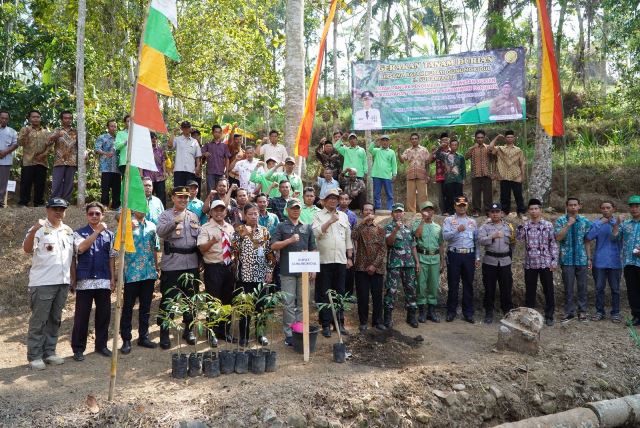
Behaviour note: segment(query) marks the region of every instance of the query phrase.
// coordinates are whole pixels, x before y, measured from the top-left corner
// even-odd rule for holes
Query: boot
[[[411,308],[407,308],[407,317],[406,321],[410,326],[414,328],[418,328],[419,325],[417,320],[416,313],[417,312],[416,308],[410,307]]]
[[[431,320],[433,322],[438,323],[441,321],[440,320],[435,310],[435,305],[428,305],[427,314],[427,320]]]
[[[392,308],[385,307],[384,310],[383,318],[383,322],[384,326],[388,329],[392,327],[393,326],[392,313]]]
[[[426,323],[427,318],[426,305],[423,304],[418,306],[419,312],[418,319],[419,323]]]
[[[188,345],[195,345],[196,343],[196,338],[192,330],[190,329],[186,329],[186,327],[183,333],[183,338]]]
[[[160,331],[160,347],[165,350],[171,348],[171,343],[168,329],[161,328]]]

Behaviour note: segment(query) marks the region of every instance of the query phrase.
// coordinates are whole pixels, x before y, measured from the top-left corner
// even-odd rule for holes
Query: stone
[[[269,408],[265,408],[261,413],[261,418],[263,423],[267,423],[277,418],[277,414],[276,413],[273,409]]]
[[[608,366],[607,365],[605,362],[599,360],[596,362],[596,366],[601,369],[607,369]]]
[[[288,416],[286,422],[289,427],[296,428],[306,428],[307,424],[306,418],[302,415],[298,413],[295,413]]]
[[[522,402],[521,398],[516,394],[512,392],[507,391],[504,395],[505,395],[505,400],[510,403],[519,404]]]
[[[284,428],[285,426],[284,421],[278,418],[275,418],[270,421],[265,425],[269,428]]]
[[[415,419],[419,422],[423,424],[427,424],[430,422],[431,416],[428,414],[423,412],[419,412],[415,415]]]
[[[453,407],[458,405],[459,404],[457,396],[455,392],[451,393],[449,393],[444,400],[446,405],[450,407]]]
[[[492,384],[489,388],[490,392],[492,393],[496,400],[499,400],[503,398],[504,396],[502,392],[497,386],[493,385]]]
[[[520,307],[509,312],[500,322],[500,326],[498,330],[498,340],[496,346],[497,350],[509,350],[530,355],[536,355],[539,351],[540,332],[544,324],[544,319],[542,315],[533,309],[529,308]]]
[[[462,392],[458,392],[457,395],[462,402],[466,402],[469,400],[470,396],[470,394],[465,391],[460,391]]]
[[[329,421],[326,417],[322,416],[318,416],[314,418],[313,423],[313,427],[318,428],[328,428],[329,426]]]
[[[557,403],[554,401],[550,400],[545,402],[540,406],[540,410],[544,413],[547,414],[551,414],[556,412],[557,408]]]
[[[447,394],[442,391],[435,389],[431,392],[439,398],[441,399],[445,399],[447,395]]]
[[[452,387],[454,391],[462,391],[466,388],[464,384],[458,383],[459,384],[454,384]]]

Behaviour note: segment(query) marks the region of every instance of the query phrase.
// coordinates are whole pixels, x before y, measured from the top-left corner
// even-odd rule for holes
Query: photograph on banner
[[[525,83],[525,51],[522,47],[499,49],[434,57],[419,57],[394,60],[356,62],[352,64],[353,75],[352,96],[352,129],[357,130],[370,130],[480,124],[524,119],[526,112],[524,93]]]

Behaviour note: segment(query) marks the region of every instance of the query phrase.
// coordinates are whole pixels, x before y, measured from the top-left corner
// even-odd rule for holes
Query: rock
[[[431,392],[439,398],[441,399],[445,399],[447,395],[447,394],[439,390],[435,389]]]
[[[547,414],[551,414],[556,412],[557,408],[557,403],[554,401],[550,400],[545,402],[540,406],[540,410],[544,413]]]
[[[347,407],[348,408],[343,411],[343,415],[348,417],[349,416],[354,416],[360,413],[364,410],[365,406],[363,401],[359,399],[355,398],[351,399],[347,399]]]
[[[494,395],[490,393],[485,393],[483,397],[483,402],[485,410],[490,410],[493,414],[493,410],[497,407],[497,401]]]
[[[496,400],[499,400],[503,398],[504,396],[502,392],[497,386],[493,385],[492,384],[489,388],[490,392],[492,393]]]
[[[273,409],[269,408],[265,408],[261,413],[261,418],[263,423],[267,423],[277,418],[277,414],[276,413]]]
[[[555,400],[557,397],[558,396],[554,393],[550,391],[547,391],[543,393],[543,400]]]
[[[470,394],[465,391],[460,391],[462,392],[457,393],[457,395],[462,402],[466,402],[469,400],[470,396]]]
[[[521,398],[516,394],[508,391],[504,393],[505,397],[505,400],[510,403],[514,404],[518,404],[522,402]]]
[[[302,415],[298,413],[295,413],[288,416],[286,421],[287,425],[293,428],[304,428],[308,425],[307,424],[306,418]]]
[[[607,365],[605,362],[599,360],[596,362],[596,366],[601,369],[607,369],[608,366]]]
[[[419,422],[423,424],[428,424],[430,421],[431,416],[428,414],[423,412],[419,412],[415,415],[415,419]]]
[[[269,422],[266,426],[269,428],[284,428],[285,426],[284,422],[280,419],[276,418],[269,421]]]
[[[504,350],[506,349],[530,355],[536,355],[539,350],[539,346],[540,332],[543,326],[544,319],[540,313],[532,309],[521,307],[511,311],[499,322],[501,323],[498,333],[498,340],[496,346],[498,350]]]
[[[316,417],[315,417],[312,423],[313,423],[313,427],[320,428],[328,428],[329,426],[329,421],[326,417],[322,416],[318,416]]]
[[[459,403],[457,396],[455,392],[451,393],[449,393],[444,400],[446,405],[450,407],[453,407],[458,405]]]
[[[402,417],[394,408],[387,408],[384,413],[385,419],[389,426],[397,426],[400,424]]]
[[[180,421],[175,424],[174,423],[174,428],[209,428],[209,425],[201,421],[195,420],[189,420],[187,421]]]
[[[540,394],[538,393],[534,393],[531,398],[531,402],[535,405],[537,406],[541,406],[542,404],[542,398]]]
[[[454,384],[452,387],[454,391],[462,391],[466,388],[464,384],[458,383],[460,384]]]

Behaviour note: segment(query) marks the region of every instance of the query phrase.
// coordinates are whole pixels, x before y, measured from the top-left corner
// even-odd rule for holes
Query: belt
[[[452,247],[448,248],[449,253],[450,252],[462,254],[469,254],[474,252],[476,250],[473,248],[457,248]]]
[[[185,248],[176,247],[170,244],[170,242],[166,241],[164,243],[164,253],[167,255],[175,253],[178,254],[192,254],[197,252],[198,248],[197,246]]]
[[[512,253],[508,252],[500,253],[490,251],[486,251],[485,254],[486,255],[491,256],[497,258],[510,257]]]
[[[434,250],[428,250],[428,249],[417,246],[416,249],[418,253],[425,255],[434,256],[432,255],[437,255],[439,254],[439,250],[438,249]]]

